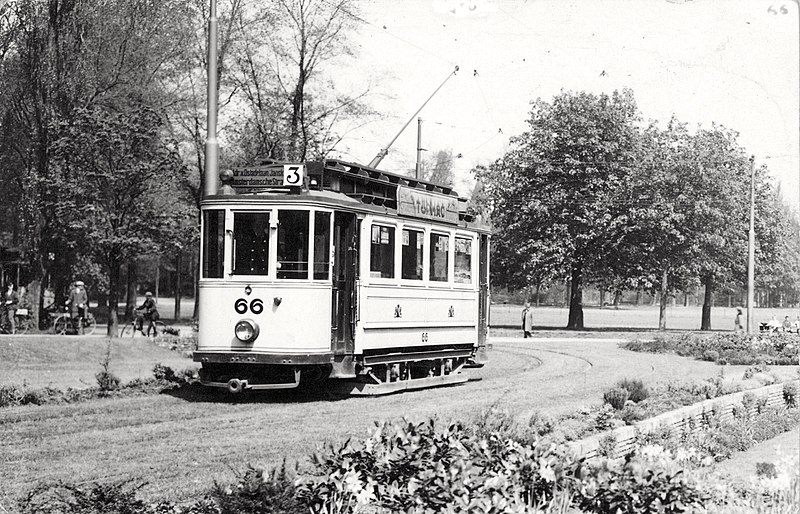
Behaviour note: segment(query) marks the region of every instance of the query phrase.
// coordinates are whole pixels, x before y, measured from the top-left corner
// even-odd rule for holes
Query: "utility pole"
[[[416,167],[415,178],[420,180],[421,176],[421,153],[423,150],[421,146],[422,138],[421,134],[422,128],[422,119],[418,117],[417,149],[416,150]]]
[[[748,282],[747,305],[747,334],[753,334],[754,315],[753,313],[754,303],[754,273],[755,259],[754,255],[755,247],[755,231],[754,227],[755,211],[755,179],[754,156],[750,156],[750,170],[751,174],[750,181],[750,219],[748,245]]]
[[[218,153],[219,147],[217,139],[217,40],[218,24],[216,12],[216,0],[211,0],[208,27],[208,63],[207,108],[207,136],[205,148],[204,197],[217,194],[218,166]]]

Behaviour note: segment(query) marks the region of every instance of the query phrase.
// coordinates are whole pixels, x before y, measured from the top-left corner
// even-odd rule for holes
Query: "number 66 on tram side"
[[[199,335],[194,360],[201,363],[201,383],[236,393],[245,390],[293,388],[305,382],[327,379],[324,386],[348,394],[378,394],[467,381],[463,368],[482,365],[487,361],[486,342],[488,327],[489,227],[467,211],[465,202],[450,187],[336,160],[298,164],[268,161],[260,165],[221,172],[219,193],[205,198],[202,203],[201,276],[199,286]]]

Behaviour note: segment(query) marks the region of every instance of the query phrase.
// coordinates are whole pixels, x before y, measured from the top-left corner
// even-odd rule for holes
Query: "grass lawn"
[[[177,370],[195,366],[190,359],[183,357],[178,353],[159,347],[143,337],[110,340],[102,337],[86,336],[27,335],[23,336],[0,336],[0,385],[27,385],[33,388],[49,386],[64,389],[68,387],[83,388],[96,385],[95,374],[100,370],[110,344],[110,370],[124,382],[137,378],[151,378],[153,366],[157,363],[168,365]]]
[[[626,306],[617,309],[610,307],[603,308],[584,306],[584,322],[587,330],[596,331],[605,331],[658,330],[659,306]],[[672,306],[667,308],[666,321],[668,330],[700,330],[701,307]],[[534,327],[538,329],[563,329],[567,324],[569,308],[555,307],[533,307]],[[509,304],[492,304],[490,325],[496,327],[520,327],[522,306]],[[714,307],[711,312],[711,330],[733,331],[736,308]],[[773,315],[780,321],[787,315],[794,321],[800,310],[787,308],[779,309],[754,309],[754,328],[761,322],[768,322]]]
[[[756,464],[763,462],[777,464],[782,459],[793,456],[795,460],[795,466],[800,460],[800,425],[792,430],[767,441],[758,444],[746,451],[737,453],[729,460],[716,464],[716,469],[727,475],[733,480],[745,483],[756,477]]]

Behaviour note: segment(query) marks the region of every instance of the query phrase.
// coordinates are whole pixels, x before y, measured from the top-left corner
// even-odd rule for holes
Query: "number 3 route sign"
[[[305,166],[300,164],[283,165],[283,186],[302,186],[305,174]]]

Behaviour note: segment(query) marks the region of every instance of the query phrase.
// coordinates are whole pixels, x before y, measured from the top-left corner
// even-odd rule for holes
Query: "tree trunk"
[[[641,290],[639,289],[637,289],[636,294],[636,298],[635,302],[636,306],[642,305],[641,304],[641,295],[642,297]]]
[[[666,330],[666,312],[668,297],[668,270],[665,268],[663,271],[660,292],[659,324],[659,330],[662,331]]]
[[[582,268],[580,264],[573,264],[571,275],[570,300],[570,304],[567,329],[580,330],[584,330],[584,322],[582,306]]]
[[[109,288],[107,304],[108,319],[107,332],[107,336],[114,338],[118,336],[118,291],[120,280],[120,267],[121,263],[113,261],[109,271]]]
[[[601,308],[605,306],[605,298],[606,290],[605,281],[602,281],[600,285],[600,292],[599,300],[600,306]]]
[[[181,296],[182,292],[181,285],[181,276],[182,254],[182,249],[178,248],[177,252],[175,266],[175,295],[174,314],[173,318],[176,322],[180,319],[181,313]]]
[[[618,290],[618,291],[615,292],[613,305],[615,309],[619,309],[620,304],[622,296],[622,292]]]
[[[703,277],[703,284],[705,289],[704,294],[704,301],[702,309],[701,330],[711,330],[711,311],[713,299],[713,274],[708,274]]]
[[[127,265],[127,276],[126,297],[125,318],[130,320],[133,316],[133,312],[136,306],[137,300],[138,278],[138,266],[135,258],[132,258]]]
[[[684,292],[684,299],[683,306],[686,307],[688,306],[688,293]]]
[[[158,256],[156,260],[156,274],[155,278],[154,291],[153,291],[156,302],[158,302],[159,296],[160,274],[160,256]]]

